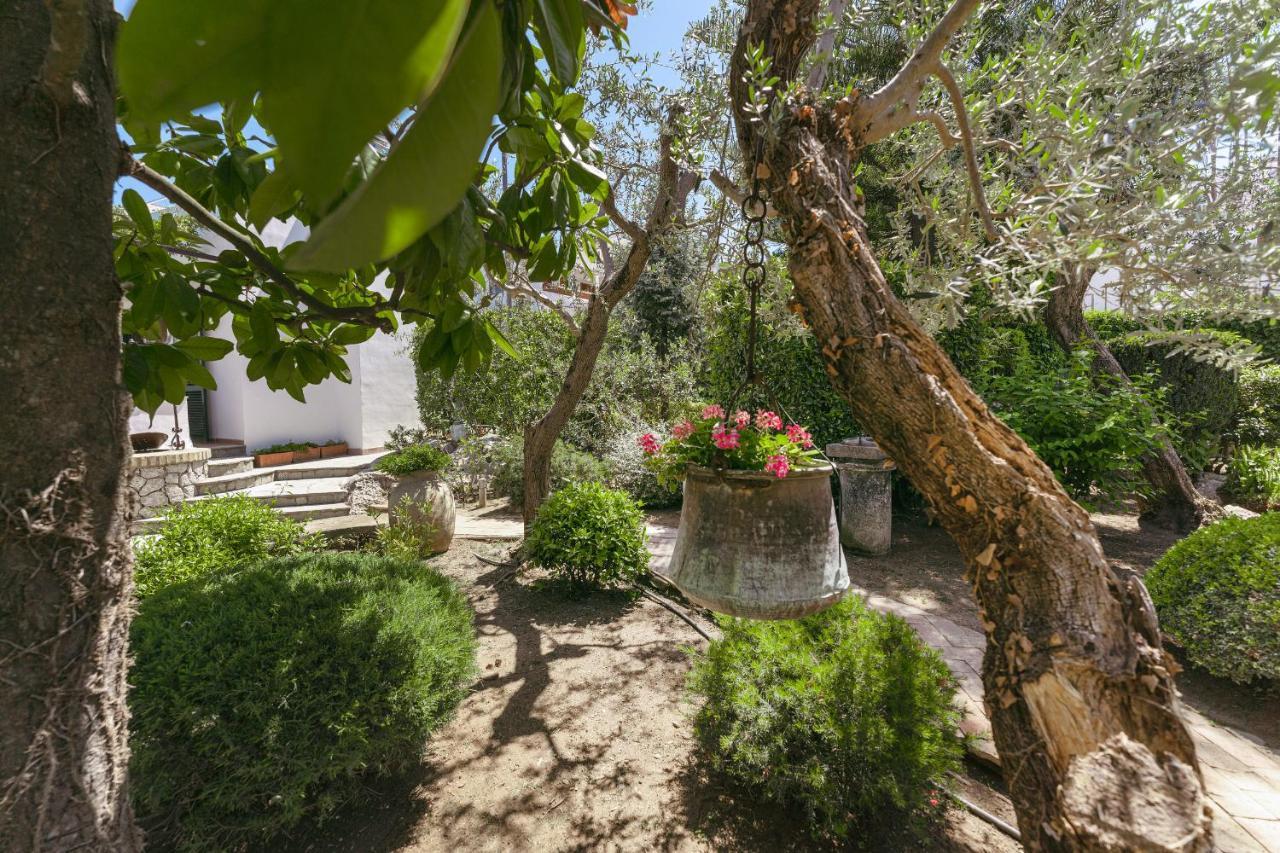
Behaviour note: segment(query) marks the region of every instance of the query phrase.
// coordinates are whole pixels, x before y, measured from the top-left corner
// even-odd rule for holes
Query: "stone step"
[[[207,477],[195,482],[195,492],[197,496],[212,496],[246,489],[256,486],[268,484],[274,482],[274,475],[268,470],[248,468],[248,471],[242,471]]]
[[[336,457],[275,467],[267,470],[274,471],[276,481],[344,477],[349,477],[369,469],[374,462],[385,454],[379,452],[365,455]]]
[[[308,533],[319,533],[331,540],[345,538],[362,541],[372,538],[380,525],[374,517],[367,515],[343,515],[337,516],[316,518],[305,523],[305,527]]]
[[[333,518],[350,514],[350,509],[344,501],[340,503],[293,506],[277,506],[277,512],[296,521],[308,521]]]
[[[212,459],[222,459],[239,457],[243,457],[247,455],[246,447],[243,442],[226,442],[219,441],[204,446],[212,452]]]
[[[345,506],[347,497],[346,484],[348,477],[325,477],[294,480],[274,481],[249,487],[240,492],[256,500],[274,505],[278,509],[301,506],[341,503]]]
[[[211,478],[237,473],[242,473],[253,470],[253,456],[238,456],[223,458],[210,458],[207,467],[207,475]]]

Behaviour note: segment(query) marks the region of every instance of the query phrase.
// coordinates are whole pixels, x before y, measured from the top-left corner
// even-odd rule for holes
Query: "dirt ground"
[[[575,600],[475,558],[473,551],[501,561],[512,543],[460,542],[435,565],[458,581],[475,605],[480,677],[454,718],[433,737],[423,769],[407,777],[376,783],[370,797],[296,845],[298,851],[570,851],[574,850],[763,851],[816,849],[786,813],[764,807],[720,780],[708,779],[697,760],[690,719],[693,709],[682,693],[690,658],[685,649],[702,644],[701,638],[676,617],[649,599],[599,593]],[[952,809],[940,837],[917,849],[877,845],[874,849],[1013,851],[1019,846],[965,811]],[[1008,802],[976,768],[960,786],[967,796],[1012,821]]]

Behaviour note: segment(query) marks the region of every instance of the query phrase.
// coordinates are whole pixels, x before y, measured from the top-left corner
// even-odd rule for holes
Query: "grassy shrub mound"
[[[525,544],[527,554],[532,563],[550,571],[553,577],[574,586],[606,587],[628,582],[646,571],[649,557],[645,543],[645,518],[638,504],[624,492],[607,488],[597,482],[568,485],[551,494],[539,509]]]
[[[1243,684],[1259,678],[1280,679],[1280,513],[1270,513],[1249,519],[1227,519],[1197,531],[1171,548],[1146,574],[1145,581],[1158,612],[1162,629],[1185,647],[1190,660],[1213,673]]]
[[[451,582],[417,563],[353,554],[319,554],[264,562],[194,582],[169,585],[143,600],[132,630],[131,723],[134,806],[153,843],[185,850],[270,849],[263,844],[306,818],[322,818],[359,792],[361,774],[393,772],[419,760],[427,736],[451,714],[473,673],[474,644],[469,604]]]
[[[303,526],[250,497],[235,495],[190,502],[177,507],[169,514],[158,538],[140,540],[135,547],[135,584],[139,596],[146,596],[169,584],[199,578],[219,569],[233,569],[270,557],[281,557],[316,550],[319,538],[306,534]]]
[[[860,597],[850,596],[835,607],[798,621],[723,620],[724,637],[697,660],[688,680],[691,691],[703,700],[694,724],[705,754],[715,768],[769,799],[806,814],[815,839],[868,840],[863,836],[923,823],[943,772],[956,766],[961,750],[955,735],[959,715],[952,705],[953,678],[937,652],[923,644],[904,620],[867,609]]]
[[[1226,478],[1219,493],[1229,501],[1258,512],[1280,509],[1280,447],[1246,447],[1239,448],[1226,468]]]

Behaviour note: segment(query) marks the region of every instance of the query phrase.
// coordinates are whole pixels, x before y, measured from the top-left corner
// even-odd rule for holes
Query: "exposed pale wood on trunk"
[[[0,169],[6,191],[0,195],[0,422],[0,763],[0,845],[6,850],[74,850],[128,853],[142,848],[128,800],[126,674],[132,583],[121,472],[127,457],[127,398],[119,373],[121,292],[112,261],[111,208],[118,150],[111,72],[115,14],[109,0],[15,0],[5,4],[0,32]]]
[[[1159,451],[1145,456],[1142,461],[1144,475],[1155,491],[1155,496],[1143,512],[1143,519],[1186,532],[1221,517],[1222,512],[1219,506],[1196,489],[1185,467],[1166,434],[1162,437]],[[1130,384],[1130,379],[1107,345],[1088,324],[1083,314],[1083,303],[1094,269],[1083,267],[1065,270],[1057,287],[1051,292],[1045,311],[1045,322],[1058,344],[1069,353],[1084,343],[1095,353],[1095,368]]]
[[[523,516],[527,530],[550,490],[551,458],[555,443],[587,388],[606,337],[611,312],[634,287],[646,268],[654,243],[676,220],[683,210],[686,198],[696,185],[698,176],[679,167],[671,155],[671,137],[665,130],[660,140],[659,180],[655,198],[643,227],[627,222],[626,230],[633,238],[625,261],[592,296],[579,323],[576,344],[566,375],[549,410],[536,422],[527,426],[524,431]]]
[[[858,130],[874,124],[858,102],[792,105],[763,142],[771,189],[791,249],[790,270],[806,320],[820,343],[832,382],[857,418],[927,498],[965,558],[988,640],[983,679],[995,737],[1025,842],[1032,850],[1209,850],[1212,832],[1191,740],[1179,715],[1169,659],[1162,649],[1152,609],[1138,581],[1121,582],[1109,569],[1088,515],[1065,494],[1050,471],[1014,432],[992,415],[932,339],[893,295],[877,264],[856,206],[853,168],[862,144]],[[751,0],[730,77],[735,107],[745,104],[743,46],[764,43],[785,91],[813,37],[818,0]],[[887,88],[913,92],[912,67],[928,74],[946,42],[931,35],[921,50]],[[948,34],[955,31],[976,2],[961,0],[940,25]],[[738,114],[742,151],[753,152],[758,130]],[[871,104],[880,116],[894,107],[879,95]]]

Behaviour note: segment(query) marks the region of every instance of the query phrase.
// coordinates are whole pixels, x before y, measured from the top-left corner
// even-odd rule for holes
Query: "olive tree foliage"
[[[450,374],[479,368],[507,343],[481,312],[487,294],[519,268],[525,281],[558,281],[599,257],[609,190],[582,95],[574,91],[591,31],[625,43],[621,30],[634,7],[611,0],[453,0],[384,4],[367,15],[361,5],[320,10],[298,3],[170,3],[140,0],[122,26],[118,66],[121,95],[121,172],[155,189],[198,222],[203,241],[181,240],[168,216],[155,220],[137,192],[125,191],[123,203],[134,227],[121,230],[116,247],[116,272],[126,288],[124,376],[138,406],[149,411],[181,399],[186,382],[213,387],[203,363],[236,348],[249,359],[248,375],[303,400],[303,388],[332,376],[348,382],[347,347],[408,322],[425,325],[421,364]],[[260,239],[260,229],[271,220],[295,217],[311,229],[308,240],[278,249]],[[209,335],[229,313],[235,343]]]
[[[1173,308],[1194,308],[1221,319],[1277,315],[1274,286],[1280,263],[1274,227],[1280,212],[1280,126],[1276,123],[1274,66],[1280,46],[1278,20],[1250,2],[1204,4],[1180,0],[1077,5],[1069,14],[1047,5],[1034,11],[1018,34],[1019,47],[1000,54],[984,49],[983,28],[957,43],[957,83],[925,91],[921,110],[939,118],[907,130],[919,157],[895,179],[924,230],[899,226],[891,251],[905,263],[910,289],[938,295],[922,308],[955,323],[972,288],[983,284],[1014,309],[1033,313],[1064,280],[1109,273],[1115,297],[1126,311],[1151,320]],[[1188,329],[1163,333],[1212,359],[1238,365],[1254,355],[1248,348],[1224,348]],[[961,108],[970,115],[971,127],[942,120]],[[965,159],[971,150],[973,172],[966,176]]]

